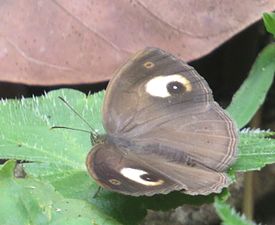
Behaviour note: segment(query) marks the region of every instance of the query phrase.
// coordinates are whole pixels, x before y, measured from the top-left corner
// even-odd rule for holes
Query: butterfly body
[[[237,153],[236,147],[238,138],[236,126],[227,114],[213,99],[212,92],[207,83],[193,68],[170,54],[155,48],[147,48],[135,56],[118,71],[110,82],[107,88],[103,106],[103,123],[107,134],[104,141],[94,146],[88,155],[86,163],[89,173],[102,186],[110,190],[125,194],[137,196],[142,195],[153,195],[159,193],[168,193],[175,190],[179,190],[192,195],[201,194],[205,195],[214,192],[220,192],[222,188],[228,186],[230,181],[225,172],[234,161]]]

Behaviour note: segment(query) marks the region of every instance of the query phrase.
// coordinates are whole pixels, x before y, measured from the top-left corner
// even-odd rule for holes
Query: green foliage
[[[214,206],[219,216],[222,220],[222,224],[225,225],[254,225],[256,224],[252,222],[247,220],[244,216],[240,216],[238,213],[222,200],[218,199],[220,198],[215,198]]]
[[[263,19],[266,29],[269,33],[273,34],[274,38],[275,36],[275,13],[271,12],[272,13],[264,13],[263,15]]]
[[[274,78],[275,64],[275,44],[271,44],[264,48],[261,53],[260,53],[250,71],[248,78],[245,80],[240,88],[233,97],[232,101],[227,110],[237,123],[238,127],[241,128],[249,122],[258,109],[262,104],[271,85]]]
[[[30,177],[23,179],[14,177],[13,173],[15,165],[15,161],[9,161],[0,169],[0,191],[1,195],[0,208],[0,222],[2,225],[25,224],[53,225],[76,224],[81,225],[100,224],[104,224],[116,225],[121,224],[107,216],[96,207],[82,200],[72,199],[63,197],[61,194],[55,191],[53,186],[49,184]]]
[[[241,133],[239,147],[240,150],[238,154],[238,158],[236,163],[232,167],[233,171],[244,172],[254,170],[259,170],[268,164],[275,162],[275,143],[274,139],[269,138],[274,134],[274,132],[255,130],[244,129]]]

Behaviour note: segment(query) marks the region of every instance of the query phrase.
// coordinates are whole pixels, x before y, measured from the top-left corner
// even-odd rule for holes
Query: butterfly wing
[[[147,165],[151,165],[150,171],[167,177],[167,187],[155,190],[154,193],[162,193],[168,190],[185,189],[188,194],[205,194],[218,191],[229,183],[229,180],[223,172],[233,163],[236,157],[237,129],[233,122],[222,108],[214,101],[211,90],[206,82],[194,69],[175,57],[159,49],[149,48],[139,53],[121,68],[110,82],[107,89],[103,107],[103,116],[104,126],[107,132],[107,141],[115,147],[114,153],[118,149],[125,155],[130,155],[132,163],[136,160]],[[144,167],[145,171],[150,168]],[[192,177],[196,177],[195,181]]]
[[[168,177],[170,176],[164,175],[162,171],[156,171],[152,166],[131,154],[127,154],[119,149],[113,144],[103,143],[95,146],[90,152],[87,157],[86,165],[91,176],[102,186],[107,189],[121,193],[134,196],[147,195],[149,196],[158,193],[167,193],[173,190],[180,190],[184,187]]]
[[[145,195],[150,196],[159,193],[165,194],[176,190],[180,190],[188,194],[194,195],[199,194],[205,195],[214,192],[220,192],[221,189],[229,184],[229,181],[227,177],[224,173],[216,172],[204,167],[193,167],[189,165],[173,163],[168,161],[160,163],[161,158],[152,154],[144,156],[131,153],[126,153],[115,147],[115,145],[106,143],[96,145],[94,149],[89,154],[86,162],[88,170],[93,178],[106,189],[124,194],[136,196]]]
[[[236,157],[237,131],[232,121],[221,109],[216,103],[212,103],[202,111],[198,110],[194,110],[191,115],[187,115],[183,112],[179,114],[175,113],[169,117],[159,118],[155,120],[152,129],[146,129],[139,125],[139,129],[144,131],[137,136],[131,138],[129,144],[136,154],[144,154],[147,152],[155,151],[155,154],[161,155],[164,160],[172,160],[176,162],[185,164],[189,162],[196,165],[202,165],[213,170],[223,172],[233,163]]]
[[[193,68],[182,61],[167,53],[159,49],[152,48],[148,48],[139,53],[127,62],[116,74],[108,86],[103,107],[103,118],[105,128],[110,137],[123,145],[129,145],[136,154],[144,154],[144,152],[152,151],[159,155],[163,155],[163,161],[172,158],[176,158],[184,164],[186,158],[190,158],[197,164],[201,164],[216,171],[224,171],[232,164],[236,157],[237,152],[236,147],[238,138],[237,135],[237,129],[234,123],[227,114],[213,99],[212,92],[207,83]]]
[[[131,59],[120,69],[116,73],[108,85],[104,101],[103,110],[103,118],[104,126],[108,134],[113,135],[126,135],[130,131],[136,129],[137,126],[147,123],[149,129],[151,128],[147,121],[153,121],[157,118],[171,116],[175,113],[184,113],[187,115],[193,112],[195,108],[199,112],[204,112],[206,106],[213,101],[212,92],[203,78],[191,67],[185,63],[171,55],[159,49],[152,48],[148,48],[138,54]],[[166,82],[159,81],[155,78],[166,77],[177,74],[185,78],[189,85],[185,85],[192,89],[181,95],[161,97],[155,95],[167,94],[166,88],[161,84]],[[150,92],[156,92],[153,96]],[[137,134],[140,131],[136,130]]]

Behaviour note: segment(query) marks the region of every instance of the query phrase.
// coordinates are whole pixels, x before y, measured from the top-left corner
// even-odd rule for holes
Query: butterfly
[[[214,101],[212,92],[204,78],[197,73],[195,69],[174,56],[158,48],[146,48],[138,53],[116,72],[107,87],[102,110],[103,116],[103,124],[106,131],[104,138],[97,142],[87,156],[86,165],[89,173],[99,185],[109,190],[128,195],[138,196],[143,195],[150,196],[156,194],[166,194],[172,191],[179,191],[192,195],[206,195],[219,192],[230,184],[230,180],[226,173],[227,170],[237,157],[238,132],[235,123],[223,109]]]

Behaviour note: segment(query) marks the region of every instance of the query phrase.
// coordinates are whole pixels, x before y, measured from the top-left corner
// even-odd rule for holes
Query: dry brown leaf
[[[96,1],[88,0],[1,0],[0,8],[0,81],[38,85],[74,84],[98,82],[109,79],[115,69],[127,59],[129,55],[147,46],[153,46],[162,48],[179,56],[186,61],[198,58],[210,52],[237,33],[245,28],[260,18],[263,12],[275,10],[275,0],[227,0],[223,1],[217,0],[207,0],[203,1],[195,0],[161,0],[157,1],[149,0],[100,0]]]

